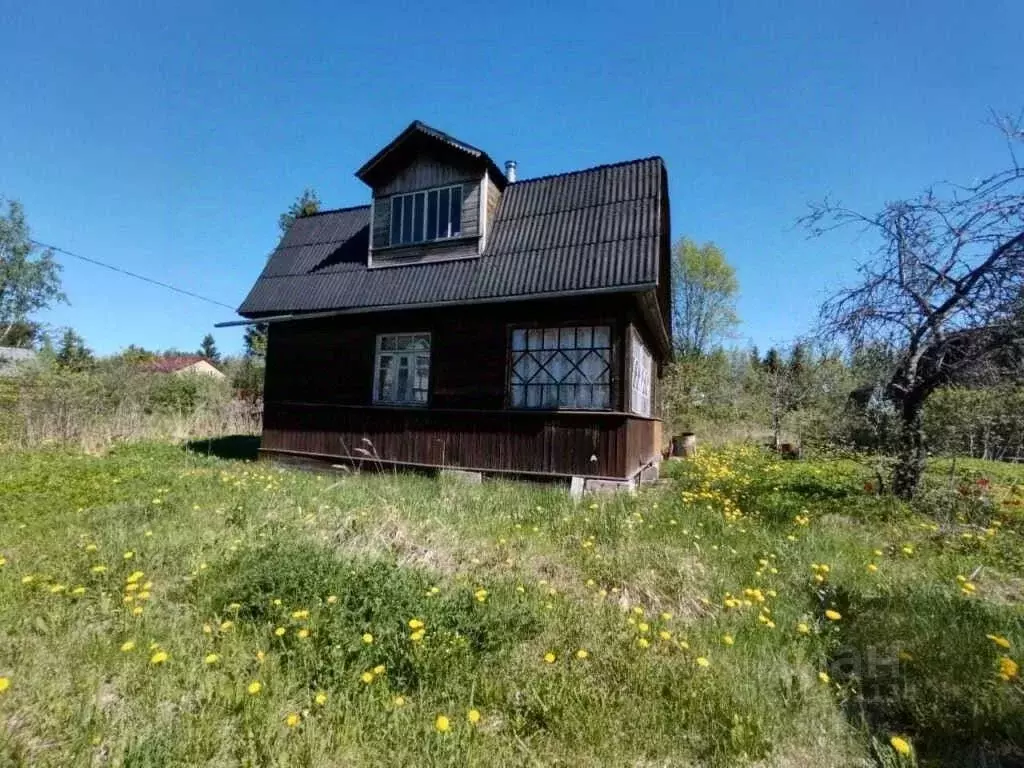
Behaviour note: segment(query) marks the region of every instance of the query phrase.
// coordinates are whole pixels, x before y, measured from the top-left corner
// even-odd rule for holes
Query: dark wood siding
[[[272,324],[268,344],[263,450],[358,459],[368,444],[386,461],[431,466],[458,466],[497,471],[627,478],[655,455],[653,422],[624,413],[624,343],[631,304],[626,295],[365,314]],[[608,324],[612,327],[613,353],[611,411],[605,412],[506,410],[509,368],[508,345],[511,327]],[[428,408],[398,408],[371,404],[376,334],[391,332],[431,332],[430,400]]]
[[[422,189],[466,182],[470,182],[479,185],[480,172],[464,167],[459,167],[448,164],[427,156],[420,156],[414,160],[388,182],[374,189],[374,197],[387,197],[391,195],[422,190]]]

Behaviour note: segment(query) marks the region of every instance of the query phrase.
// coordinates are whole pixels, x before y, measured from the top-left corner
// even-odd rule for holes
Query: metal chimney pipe
[[[509,160],[505,162],[505,174],[509,182],[516,182],[516,174],[517,164],[515,160]]]

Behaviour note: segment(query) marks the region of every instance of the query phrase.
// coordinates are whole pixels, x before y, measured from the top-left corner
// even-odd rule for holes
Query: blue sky
[[[423,120],[485,149],[499,162],[514,157],[524,178],[656,154],[666,158],[670,176],[674,235],[718,242],[738,271],[740,338],[766,347],[806,331],[827,288],[845,280],[869,243],[849,234],[811,242],[794,223],[810,202],[827,194],[866,211],[941,179],[969,180],[998,168],[1006,150],[985,121],[990,109],[1016,112],[1024,108],[1023,5],[1019,0],[904,2],[568,3],[466,4],[390,3],[166,3],[6,3],[0,28],[0,194],[23,201],[35,238],[238,305],[277,241],[277,216],[306,187],[315,187],[326,207],[362,204],[369,194],[352,172],[414,118]],[[62,257],[70,304],[45,313],[45,322],[76,327],[96,351],[111,352],[130,344],[193,349],[215,322],[233,319],[233,313]],[[240,350],[241,331],[215,330],[222,351]]]

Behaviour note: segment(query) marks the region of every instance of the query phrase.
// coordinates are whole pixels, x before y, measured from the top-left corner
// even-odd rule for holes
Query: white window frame
[[[414,407],[427,407],[430,396],[430,371],[432,359],[432,336],[430,332],[379,333],[376,338],[372,400],[375,405],[390,405]],[[407,393],[396,393],[397,397],[390,399],[382,398],[380,393],[382,360],[385,356],[394,358],[394,365],[400,366],[400,358],[406,358],[409,373]],[[383,350],[384,340],[400,337],[426,338],[427,350]],[[427,359],[427,375],[426,388],[417,390],[415,383],[417,358],[424,355]],[[423,399],[416,399],[417,391],[423,392]]]
[[[390,197],[390,204],[388,226],[388,245],[394,247],[409,246],[447,240],[462,236],[462,219],[465,197],[462,183],[428,188],[406,193],[395,194]],[[438,233],[433,238],[427,237],[428,226],[427,217],[429,209],[429,195],[435,192],[439,194],[444,191],[449,191],[449,202],[448,206],[449,214],[448,227],[445,233],[440,232],[440,219],[441,207],[438,203]],[[407,242],[402,242],[401,233],[404,228],[404,201],[407,197],[412,199],[411,211],[413,218],[412,233],[414,238]],[[415,240],[415,200],[417,195],[423,195],[424,207],[423,239]],[[452,190],[459,190],[459,203],[458,232],[453,231],[453,220],[450,216]],[[394,221],[396,205],[400,211],[398,226],[399,238],[397,242],[393,239]]]
[[[636,329],[632,328],[630,335],[630,411],[638,415],[646,417],[652,417],[653,410],[652,395],[653,369],[653,358]]]
[[[613,405],[612,383],[615,361],[615,329],[613,325],[599,323],[595,325],[576,325],[539,327],[519,326],[511,328],[509,339],[508,403],[510,408],[520,410],[557,410],[610,411]],[[597,379],[589,377],[587,370],[596,363],[604,368]],[[598,344],[594,342],[599,330],[608,343]],[[562,378],[545,382],[544,377],[554,378],[558,370]],[[530,362],[521,369],[517,370],[517,365]]]

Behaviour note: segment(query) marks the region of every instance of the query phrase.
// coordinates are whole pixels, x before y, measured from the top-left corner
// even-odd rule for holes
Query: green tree
[[[198,354],[215,364],[220,362],[221,357],[219,351],[217,350],[214,338],[209,332],[203,338],[199,349]]]
[[[59,367],[70,370],[79,371],[89,367],[94,361],[93,354],[85,344],[84,339],[72,329],[66,328],[57,346],[55,361]]]
[[[296,219],[312,215],[319,212],[321,203],[315,190],[307,188],[302,193],[289,207],[286,211],[279,216],[279,226],[282,236],[286,233]]]
[[[678,352],[683,355],[704,355],[732,331],[739,323],[735,305],[738,289],[738,283],[733,267],[728,263],[722,250],[713,243],[698,244],[688,238],[684,238],[675,245],[673,263],[673,331]]]
[[[261,361],[265,358],[267,343],[267,324],[246,325],[244,336],[244,354],[247,359]]]
[[[0,345],[8,344],[8,338],[20,323],[25,323],[31,314],[66,299],[60,288],[60,266],[49,249],[42,250],[32,241],[21,204],[14,200],[6,200],[6,214],[2,209],[5,201],[0,197]]]

